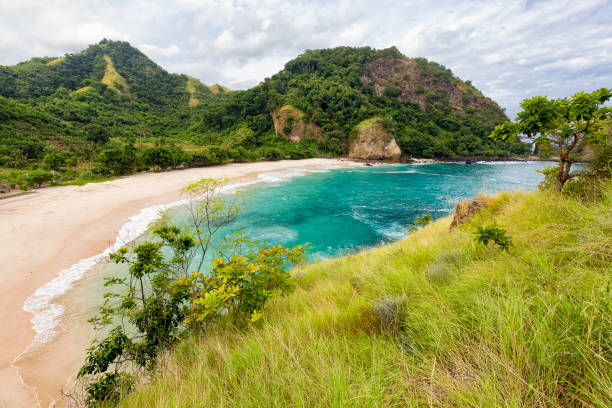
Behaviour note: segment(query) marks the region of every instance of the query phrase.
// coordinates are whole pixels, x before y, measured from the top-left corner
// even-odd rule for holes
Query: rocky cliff
[[[323,138],[320,127],[310,121],[306,120],[302,111],[290,105],[285,105],[276,112],[272,114],[272,117],[276,134],[292,142],[297,143],[304,139],[313,140],[320,142]]]
[[[493,101],[485,96],[472,86],[470,81],[463,81],[452,75],[451,71],[440,65],[421,58],[396,58],[387,57],[376,59],[367,65],[367,69],[361,80],[366,84],[371,84],[376,95],[381,96],[395,97],[398,101],[416,103],[424,110],[428,105],[435,104],[451,108],[454,113],[459,114],[478,112],[486,112],[500,119],[505,118],[503,110]]]
[[[398,161],[401,155],[401,151],[392,134],[384,128],[381,118],[373,118],[362,122],[357,126],[349,141],[349,159],[375,160]]]

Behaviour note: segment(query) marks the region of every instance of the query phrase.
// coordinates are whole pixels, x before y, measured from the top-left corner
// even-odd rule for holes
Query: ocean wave
[[[530,160],[532,161],[526,160],[528,161],[512,160],[507,160],[505,161],[478,161],[474,163],[476,164],[497,165],[521,164],[542,163],[546,163],[546,161],[538,161]]]
[[[273,183],[281,182],[286,181],[292,178],[306,175],[308,172],[303,169],[296,169],[298,170],[293,170],[285,172],[271,172],[263,173],[258,175],[259,180],[266,182]]]
[[[146,230],[149,224],[160,217],[163,211],[184,204],[187,200],[181,200],[165,205],[158,205],[144,208],[136,215],[129,217],[129,221],[122,226],[113,244],[101,253],[82,260],[66,269],[60,271],[58,276],[40,288],[24,302],[23,309],[34,314],[31,322],[36,333],[35,339],[26,350],[26,353],[49,341],[57,335],[57,329],[60,323],[60,317],[64,312],[64,307],[60,304],[55,304],[51,302],[64,294],[78,281],[83,277],[86,272],[113,252],[142,235]]]
[[[271,227],[259,228],[252,233],[251,237],[257,240],[262,240],[266,241],[273,240],[284,240],[291,241],[296,239],[298,235],[297,231],[280,225],[270,226]]]
[[[391,240],[397,240],[406,236],[407,229],[405,225],[403,225],[398,222],[394,222],[390,224],[377,221],[371,214],[367,214],[364,210],[368,208],[367,206],[352,205],[351,208],[350,216],[357,221],[363,224],[365,224],[377,233],[381,237]]]

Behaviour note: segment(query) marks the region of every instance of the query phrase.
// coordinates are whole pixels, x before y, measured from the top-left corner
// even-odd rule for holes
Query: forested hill
[[[332,49],[308,51],[286,64],[282,71],[248,91],[232,93],[225,101],[206,110],[197,129],[202,132],[245,125],[258,134],[273,130],[273,118],[276,123],[276,134],[289,136],[297,122],[309,123],[311,131],[306,130],[293,136],[297,139],[315,139],[327,151],[344,155],[361,122],[375,118],[380,120],[398,143],[403,155],[422,157],[443,157],[479,155],[492,156],[508,154],[507,147],[496,144],[487,137],[494,126],[507,119],[502,109],[473,86],[470,81],[465,82],[455,77],[449,69],[422,58],[406,58],[394,47],[383,50],[375,50],[368,47],[358,48],[340,47]],[[515,145],[515,153],[522,153],[524,146]]]
[[[109,131],[116,130],[130,131],[129,125],[136,127],[144,122],[151,125],[161,121],[147,114],[150,110],[157,116],[179,115],[182,119],[191,114],[189,108],[214,99],[220,88],[209,88],[193,78],[183,75],[169,74],[138,50],[127,43],[104,40],[80,53],[57,58],[36,58],[10,67],[0,66],[0,95],[9,98],[13,98],[50,113],[65,121],[74,122],[77,126],[96,123],[107,127]],[[176,127],[177,123],[171,123],[169,129],[156,129],[160,136]]]
[[[7,179],[17,186],[25,186],[29,170],[54,171],[64,180],[85,175],[88,179],[110,174],[123,174],[139,170],[267,159],[296,158],[330,155],[345,155],[356,158],[371,158],[485,156],[502,157],[526,152],[526,147],[519,143],[513,145],[497,144],[487,137],[493,127],[507,118],[499,106],[484,96],[468,82],[463,82],[441,65],[418,58],[406,58],[394,47],[384,50],[345,47],[308,51],[286,64],[283,70],[246,91],[231,91],[217,84],[208,86],[187,75],[170,74],[126,42],[103,40],[80,53],[54,58],[37,58],[12,66],[0,66],[0,179]],[[380,155],[368,156],[368,150],[378,150]]]

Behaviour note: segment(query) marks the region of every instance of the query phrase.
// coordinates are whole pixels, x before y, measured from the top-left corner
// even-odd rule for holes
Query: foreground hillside
[[[449,231],[449,219],[440,220],[402,241],[343,258],[309,265],[293,272],[298,288],[289,296],[273,298],[266,310],[264,321],[245,330],[223,322],[201,338],[190,338],[180,345],[158,378],[123,401],[121,406],[216,406],[251,407],[272,406],[447,406],[580,407],[608,407],[612,405],[612,299],[610,291],[612,257],[612,185],[608,180],[602,201],[588,205],[551,192],[505,193],[495,196],[489,208],[476,215],[471,222]],[[505,227],[515,243],[509,252],[475,243],[472,232],[477,226],[494,221]]]

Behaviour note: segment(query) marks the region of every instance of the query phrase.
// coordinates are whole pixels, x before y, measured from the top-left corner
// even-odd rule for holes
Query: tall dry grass
[[[610,290],[612,270],[612,184],[608,183],[601,202],[585,204],[554,193],[505,193],[495,196],[493,205],[464,226],[449,232],[449,219],[441,220],[400,242],[331,261],[309,265],[294,272],[297,288],[290,296],[274,298],[267,307],[264,323],[244,330],[223,322],[204,336],[186,339],[175,351],[159,375],[121,403],[126,407],[160,406],[179,407],[325,407],[453,406],[480,407],[612,407],[612,300]],[[515,245],[509,253],[473,242],[472,229],[493,219],[506,228]]]

